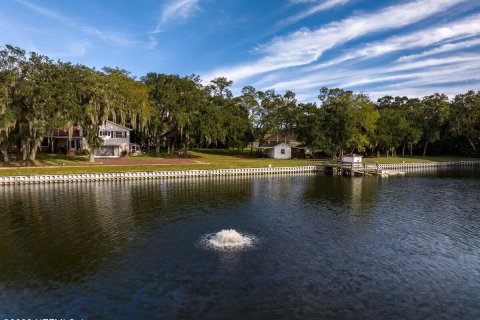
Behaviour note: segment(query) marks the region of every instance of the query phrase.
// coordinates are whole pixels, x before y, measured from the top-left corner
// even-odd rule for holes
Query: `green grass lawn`
[[[0,170],[0,176],[23,175],[41,175],[64,174],[97,173],[130,172],[146,172],[167,170],[218,169],[260,167],[283,167],[313,165],[319,164],[323,160],[297,159],[292,159],[286,160],[263,158],[257,158],[255,153],[251,154],[249,149],[242,152],[235,150],[207,149],[198,149],[189,152],[188,159],[195,160],[195,163],[185,164],[157,164],[105,166],[100,164],[96,165],[79,166],[77,165],[88,162],[87,156],[69,157],[64,155],[48,154],[39,154],[38,160],[46,166],[22,167],[4,168]],[[480,159],[455,157],[390,157],[370,158],[366,157],[363,162],[378,162],[382,164],[409,162],[455,161],[466,160],[480,160]],[[157,157],[154,155],[144,155],[131,158],[137,160],[149,160],[163,158],[171,158],[174,156],[162,153]]]
[[[47,165],[63,165],[76,164],[84,162],[88,162],[88,157],[86,156],[75,156],[77,157],[68,156],[61,154],[60,154],[39,153],[37,156],[37,160],[41,162],[42,164]]]

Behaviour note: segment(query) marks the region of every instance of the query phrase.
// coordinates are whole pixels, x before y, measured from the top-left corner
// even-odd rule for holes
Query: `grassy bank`
[[[192,163],[184,164],[159,164],[151,163],[152,161],[164,159],[174,159],[172,155],[162,154],[158,157],[151,155],[147,155],[131,158],[136,160],[139,164],[131,165],[123,165],[120,161],[118,165],[102,165],[100,159],[97,164],[89,164],[86,157],[69,157],[62,155],[39,154],[39,166],[21,167],[8,167],[0,169],[0,176],[25,175],[43,175],[66,174],[99,173],[130,172],[146,172],[168,170],[191,170],[239,168],[245,168],[266,167],[270,165],[273,167],[284,167],[314,165],[320,163],[322,160],[298,159],[283,160],[275,159],[257,158],[248,151],[238,152],[235,150],[219,150],[206,149],[191,151],[188,158],[178,158],[191,160]],[[364,158],[364,162],[377,162],[382,164],[423,162],[452,161],[480,160],[480,159],[456,157],[428,157],[424,158],[420,157],[394,157],[368,158]]]

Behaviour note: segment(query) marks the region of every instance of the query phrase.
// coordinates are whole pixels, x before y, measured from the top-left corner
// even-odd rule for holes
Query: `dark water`
[[[4,187],[0,191],[0,319],[29,317],[104,319],[212,318],[223,319],[367,318],[382,319],[480,319],[480,171],[454,171],[450,170],[396,178],[348,178],[317,175],[105,183]],[[229,228],[255,235],[259,240],[255,248],[241,252],[221,252],[203,249],[197,244],[202,235]]]

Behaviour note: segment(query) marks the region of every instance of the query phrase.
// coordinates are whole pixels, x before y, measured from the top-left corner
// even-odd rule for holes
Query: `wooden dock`
[[[323,163],[324,170],[326,174],[336,175],[351,176],[355,176],[380,175],[381,171],[378,164],[372,163],[363,163],[357,162],[359,163],[336,161],[327,161]]]

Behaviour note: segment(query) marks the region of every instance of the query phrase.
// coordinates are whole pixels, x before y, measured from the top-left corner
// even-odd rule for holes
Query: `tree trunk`
[[[428,146],[428,142],[425,142],[423,152],[423,157],[427,156],[426,155],[427,148]]]
[[[405,156],[405,147],[406,147],[405,143],[403,143],[402,154],[403,159]]]
[[[155,139],[155,153],[157,157],[160,155],[160,137],[157,135]]]
[[[95,160],[94,155],[94,148],[90,147],[89,148],[89,161],[90,163],[94,163]]]
[[[7,163],[11,162],[10,161],[10,158],[9,157],[7,148],[2,148],[1,152],[3,156],[3,161]]]
[[[413,144],[410,144],[409,146],[410,152],[410,156],[413,156]]]
[[[467,139],[469,143],[473,149],[474,153],[476,153],[476,149],[475,145],[470,138],[471,137],[467,137]]]
[[[34,142],[33,146],[30,151],[29,160],[33,162],[34,161],[36,160],[36,156],[41,143],[41,140],[38,140]]]
[[[26,161],[28,156],[27,144],[22,140],[21,143],[20,151],[21,153],[21,157],[23,161]]]

